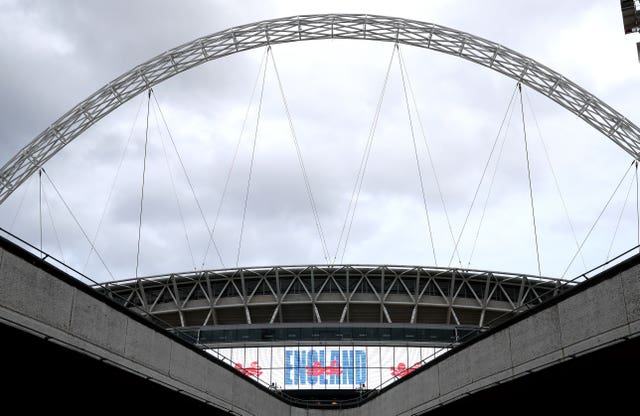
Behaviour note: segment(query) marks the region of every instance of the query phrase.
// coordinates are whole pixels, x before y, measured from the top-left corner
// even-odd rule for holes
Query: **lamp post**
[[[621,9],[625,34],[637,33],[640,32],[640,0],[621,0]],[[640,62],[640,41],[636,44],[638,56]]]

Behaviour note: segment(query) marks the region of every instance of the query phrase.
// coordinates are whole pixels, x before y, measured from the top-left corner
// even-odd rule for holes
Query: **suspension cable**
[[[411,95],[413,105],[423,141],[425,145],[431,168],[438,192],[441,204],[442,204],[450,236],[453,244],[455,245],[455,238],[448,211],[444,198],[438,175],[434,163],[422,120],[417,103],[415,94],[413,90],[411,79],[409,72],[400,48],[398,48],[398,56],[405,70],[405,74],[410,95]],[[462,264],[461,257],[456,246],[455,253],[461,266]]]
[[[615,239],[617,235],[622,218],[628,202],[631,191],[633,187],[635,181],[635,177],[631,174],[631,180],[628,187],[623,205],[617,220],[615,229],[608,249],[606,258],[605,262],[609,261],[610,254],[614,244]]]
[[[172,190],[176,204],[179,216],[183,229],[187,247],[192,261],[193,269],[196,270],[197,268],[193,252],[188,233],[181,206],[177,192],[171,167],[169,161],[163,135],[160,128],[160,125],[155,107],[153,107],[153,113],[163,152],[165,162],[169,176]]]
[[[351,197],[340,234],[336,248],[336,252],[333,263],[336,261],[341,244],[343,244],[343,249],[341,257],[341,263],[345,255],[356,210],[364,178],[370,155],[384,97],[393,61],[396,51],[394,47],[388,64],[383,83],[370,129],[354,185]]]
[[[245,113],[241,127],[240,133],[237,140],[231,163],[227,173],[222,193],[216,212],[214,223],[212,229],[212,235],[214,234],[216,229],[222,208],[227,194],[230,181],[236,162],[242,140],[246,127],[251,107],[264,65],[266,65],[267,50],[265,49],[258,71],[255,78],[250,98]],[[204,265],[206,261],[212,240],[209,238],[201,266],[204,270]]]
[[[637,245],[640,246],[640,191],[640,187],[638,179],[638,164],[639,164],[638,160],[635,160],[635,169],[636,191],[636,206],[637,228]]]
[[[70,215],[78,227],[89,244],[93,249],[102,264],[110,276],[112,280],[116,280],[115,279],[109,268],[106,264],[103,258],[100,254],[96,248],[73,212],[48,174],[44,168],[42,168],[42,172],[48,180],[57,195],[64,205]]]
[[[40,247],[40,253],[41,259],[43,256],[43,241],[42,218],[42,168],[40,168],[38,172],[39,182],[39,225]]]
[[[197,197],[194,187],[188,174],[184,163],[176,145],[161,107],[159,104],[156,93],[152,88],[151,92],[162,119],[172,146],[177,156],[179,163],[184,174],[192,195],[193,196],[200,214],[213,245],[219,260],[223,268],[225,267],[223,259],[213,236],[212,230],[209,226],[198,198]]]
[[[419,159],[413,123],[407,90],[402,59],[398,59],[405,101],[413,146],[416,164],[420,185],[423,205],[427,222],[428,234],[435,266],[438,266],[433,235],[429,213],[421,166]],[[400,57],[400,54],[398,45],[396,42],[395,47]]]
[[[113,178],[109,192],[105,203],[103,206],[102,211],[98,225],[93,237],[92,241],[95,246],[98,236],[102,228],[103,222],[106,216],[106,213],[111,201],[115,188],[124,160],[129,148],[137,122],[144,100],[140,100],[127,140],[126,144],[121,154],[114,178]],[[82,271],[84,273],[88,265],[91,256],[93,252],[93,248],[92,247],[85,261]]]
[[[61,255],[62,261],[64,263],[66,263],[64,252],[62,248],[56,226],[54,221],[50,204],[49,204],[47,195],[45,190],[43,188],[42,194],[48,213],[49,218],[54,232],[54,236],[59,250]]]
[[[634,167],[635,159],[629,166],[620,180],[598,216],[589,230],[584,239],[578,248],[577,252],[574,254],[562,275],[562,279],[564,277],[576,258],[594,229],[598,222],[602,216],[615,195],[632,167]]]
[[[503,152],[507,139],[508,132],[510,127],[515,106],[511,106],[506,126],[498,154],[489,185],[486,197],[484,201],[481,217],[477,228],[467,266],[470,267],[476,248],[480,233],[486,213],[488,205],[488,202],[492,193],[493,187]]]
[[[525,88],[524,95],[531,111],[538,135],[543,148],[546,160],[552,174],[554,180],[554,184],[562,204],[564,212],[577,248],[579,247],[579,243],[571,217],[569,213],[568,208],[562,193],[556,173],[554,168],[544,139],[542,135],[541,131],[535,111],[528,94]],[[583,253],[580,251],[580,257],[585,269],[587,268]]]
[[[240,231],[235,265],[238,267],[241,251],[248,203],[252,176],[255,158],[255,154],[262,106],[264,94],[264,90],[266,77],[267,66],[265,63],[262,80],[257,112],[257,116],[253,140],[247,183],[246,187]],[[267,60],[272,48],[268,45],[267,52]]]
[[[22,194],[20,198],[16,212],[13,217],[12,221],[10,224],[9,229],[10,233],[12,231],[18,216],[21,211],[22,211],[22,207],[26,196],[34,180],[34,175],[30,176],[27,183],[23,185],[24,188]]]
[[[539,276],[542,276],[541,270],[539,246],[534,201],[532,182],[530,161],[527,138],[526,126],[521,83],[518,83],[518,87],[519,93],[521,114],[523,129],[524,146],[525,150],[527,173],[529,189],[530,203],[533,225],[534,236],[536,255],[537,267]]]
[[[138,235],[137,241],[136,262],[135,275],[137,279],[138,276],[139,263],[140,247],[141,235],[142,221],[143,209],[144,191],[145,186],[146,166],[147,158],[148,136],[149,118],[151,97],[151,93],[152,89],[148,89],[147,111],[146,120],[145,137],[144,150],[143,165],[141,187],[141,193],[139,214]]]
[[[325,261],[328,265],[330,256],[320,219],[318,207],[314,199],[309,177],[303,161],[303,157],[294,127],[293,121],[277,66],[273,49],[270,53],[272,63],[278,84],[280,93],[288,120],[289,126],[296,151],[299,165],[302,173],[308,198],[321,244]]]
[[[491,160],[495,150],[510,109],[517,91],[517,86],[516,84],[510,99],[495,139],[488,157],[478,184],[475,191],[472,201],[466,215],[461,229],[456,240],[453,251],[448,262],[448,267],[450,267],[464,232],[477,198]]]

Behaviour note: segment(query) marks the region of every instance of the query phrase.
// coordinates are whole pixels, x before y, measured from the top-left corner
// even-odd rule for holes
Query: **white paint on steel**
[[[397,43],[424,48],[460,57],[489,68],[520,82],[548,97],[576,115],[606,136],[637,160],[640,160],[640,128],[598,98],[565,77],[534,60],[496,43],[456,30],[430,23],[391,17],[356,14],[326,14],[288,17],[258,22],[232,28],[185,43],[135,67],[101,88],[62,116],[10,159],[0,170],[0,203],[41,166],[67,144],[99,120],[121,105],[147,89],[177,74],[209,61],[239,52],[273,44],[322,39],[362,39]]]

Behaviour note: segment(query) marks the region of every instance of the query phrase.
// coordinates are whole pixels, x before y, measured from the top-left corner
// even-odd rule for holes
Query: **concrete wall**
[[[391,389],[357,409],[342,413],[354,416],[375,415],[415,415],[498,383],[504,383],[518,377],[607,346],[627,338],[632,338],[640,335],[640,265],[636,265],[616,275],[598,283],[489,336],[451,356]],[[327,412],[313,411],[308,415],[321,415]]]
[[[324,415],[409,415],[419,413],[485,388],[549,366],[622,340],[640,335],[640,265],[636,265],[560,301],[486,337],[411,377],[358,408],[339,411],[304,409],[292,407],[190,348],[128,315],[75,285],[54,276],[4,249],[0,249],[0,319],[115,364],[219,407],[243,415],[289,415],[293,416]]]
[[[229,410],[241,415],[284,415],[290,412],[289,406],[251,383],[188,347],[111,306],[81,289],[50,274],[20,257],[0,248],[0,320],[45,337],[148,378],[203,401],[209,402],[222,409]]]

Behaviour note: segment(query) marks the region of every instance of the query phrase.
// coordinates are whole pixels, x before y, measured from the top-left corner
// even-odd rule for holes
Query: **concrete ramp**
[[[187,343],[156,328],[143,318],[100,295],[89,287],[65,274],[4,239],[0,253],[0,322],[23,330],[133,373],[139,376],[224,411],[239,415],[280,415],[289,413],[289,406],[259,386],[218,362],[212,357]],[[113,391],[95,392],[117,401],[119,386],[113,386]],[[46,348],[40,354],[47,355]],[[3,343],[12,341],[4,338]],[[32,379],[37,382],[37,374]]]
[[[635,256],[605,271],[581,285],[487,332],[461,347],[442,356],[371,398],[350,409],[314,409],[312,402],[304,407],[286,402],[274,393],[244,377],[194,346],[156,327],[144,319],[6,240],[2,240],[0,246],[0,324],[16,328],[127,371],[204,404],[213,405],[212,411],[240,415],[418,415],[456,403],[500,386],[505,386],[584,356],[598,350],[612,349],[616,345],[638,343],[640,332],[640,256]],[[118,385],[104,393],[106,400],[118,400]],[[640,368],[640,354],[635,354],[629,368]],[[549,395],[544,386],[533,386],[544,395]],[[2,343],[13,341],[5,338]]]
[[[492,330],[470,343],[444,356],[438,361],[385,391],[349,414],[360,415],[418,415],[441,407],[493,387],[511,382],[519,378],[569,361],[601,349],[606,349],[640,336],[640,258],[636,256],[602,273],[572,290]],[[611,362],[612,366],[619,366],[612,374],[625,374],[625,368],[640,368],[640,350],[634,356],[627,351],[626,362]],[[606,384],[624,385],[625,380],[614,379],[592,380],[597,383],[601,404],[614,405],[603,393],[612,390]],[[555,393],[546,385],[530,386],[536,389],[522,396],[538,395],[534,402]],[[578,408],[581,402],[591,398],[583,396],[578,398],[565,396]],[[571,383],[579,385],[583,383],[577,374],[565,378]],[[619,403],[630,402],[628,396]],[[562,389],[555,392],[562,397]]]

